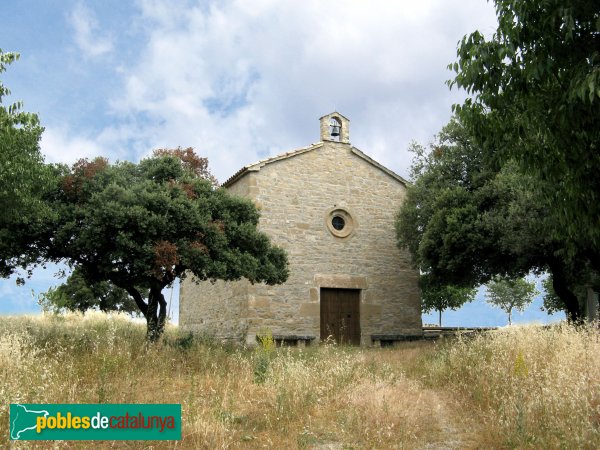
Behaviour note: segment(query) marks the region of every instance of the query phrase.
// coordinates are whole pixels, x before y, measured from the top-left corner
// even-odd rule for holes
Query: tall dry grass
[[[8,405],[14,403],[180,403],[182,407],[182,442],[99,442],[93,444],[95,448],[175,448],[198,449],[241,448],[414,448],[434,436],[441,436],[442,424],[429,417],[430,406],[439,401],[434,393],[425,393],[418,383],[404,376],[399,363],[404,351],[413,359],[419,352],[409,348],[392,352],[330,346],[302,349],[247,349],[200,340],[193,341],[179,334],[175,327],[169,327],[162,343],[146,347],[144,326],[132,323],[124,317],[89,314],[85,316],[5,317],[0,318],[0,446],[19,448],[90,448],[90,442],[8,442]],[[257,380],[257,367],[262,374]]]
[[[180,335],[176,327],[169,327],[162,343],[150,346],[145,345],[145,328],[123,317],[92,314],[84,316],[0,317],[0,448],[90,448],[90,442],[8,442],[8,404],[14,403],[181,403],[183,440],[176,442],[93,442],[94,448],[180,448],[184,449],[267,448],[279,449],[500,448],[599,448],[600,360],[598,336],[593,329],[516,327],[471,339],[460,339],[442,344],[410,343],[391,349],[342,348],[329,345],[304,349],[272,348],[268,340],[258,349],[245,349]]]
[[[481,431],[480,444],[498,448],[537,448],[594,449],[600,448],[600,336],[597,324],[584,327],[575,327],[564,324],[549,327],[531,326],[511,327],[471,338],[465,337],[439,347],[437,351],[429,353],[416,369],[426,381],[426,385],[441,389],[455,390],[476,420]]]

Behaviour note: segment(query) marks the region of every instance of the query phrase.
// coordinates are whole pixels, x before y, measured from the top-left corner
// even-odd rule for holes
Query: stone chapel
[[[301,345],[327,340],[356,345],[374,345],[385,344],[422,333],[418,272],[411,267],[409,253],[397,248],[394,227],[395,217],[405,196],[407,181],[350,144],[348,119],[337,111],[320,118],[320,142],[248,165],[231,176],[223,185],[233,194],[252,199],[261,212],[259,228],[270,236],[273,243],[285,249],[288,255],[290,275],[286,283],[274,286],[251,284],[245,280],[233,282],[202,282],[197,284],[189,277],[181,284],[179,325],[183,330],[210,335],[218,339],[255,344],[257,334],[270,332],[278,343]]]

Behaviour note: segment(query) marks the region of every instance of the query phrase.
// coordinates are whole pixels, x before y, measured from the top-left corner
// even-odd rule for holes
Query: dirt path
[[[449,393],[423,387],[421,382],[403,377],[392,382],[368,380],[363,380],[350,388],[351,392],[346,398],[348,409],[356,412],[363,419],[362,423],[372,436],[373,441],[368,443],[380,448],[394,448],[428,450],[455,449],[469,449],[480,448],[481,440],[478,435],[479,428],[475,420],[455,398]],[[333,439],[328,442],[321,442],[309,448],[321,450],[340,450],[353,444],[340,442],[345,438],[339,435],[340,441]]]
[[[430,413],[432,421],[437,422],[437,431],[429,434],[426,442],[416,448],[420,450],[472,449],[478,447],[477,442],[478,428],[473,417],[467,416],[464,409],[450,394],[437,392],[429,389],[425,389],[429,402]]]

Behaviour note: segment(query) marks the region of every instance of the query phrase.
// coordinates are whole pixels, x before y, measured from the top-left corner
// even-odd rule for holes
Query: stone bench
[[[424,339],[424,333],[410,333],[408,334],[375,334],[371,335],[371,341],[373,346],[378,347],[384,347],[393,346],[397,342],[415,341]]]
[[[284,335],[274,334],[273,339],[278,347],[281,346],[293,346],[304,347],[310,344],[317,337],[308,335]]]

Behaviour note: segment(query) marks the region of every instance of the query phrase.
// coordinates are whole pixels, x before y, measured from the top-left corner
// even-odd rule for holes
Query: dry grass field
[[[256,349],[245,349],[204,341],[190,341],[172,326],[161,343],[147,347],[144,342],[145,328],[122,317],[93,314],[83,316],[0,317],[0,448],[152,448],[211,449],[316,449],[579,448],[600,449],[600,336],[597,329],[567,327],[515,327],[485,334],[436,342],[409,343],[390,349],[341,348],[329,344],[305,349],[273,348],[268,340]],[[8,441],[8,405],[14,403],[180,403],[182,407],[182,441],[60,442]]]

